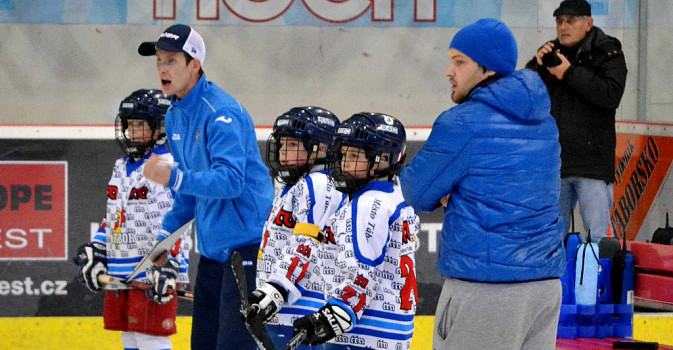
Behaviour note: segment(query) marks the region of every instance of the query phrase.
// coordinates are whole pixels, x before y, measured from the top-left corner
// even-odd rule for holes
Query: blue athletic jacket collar
[[[176,95],[171,95],[171,102],[172,106],[178,107],[184,109],[196,108],[196,106],[200,101],[207,84],[205,73],[203,73],[197,82],[195,86],[190,90],[184,98],[178,99]]]

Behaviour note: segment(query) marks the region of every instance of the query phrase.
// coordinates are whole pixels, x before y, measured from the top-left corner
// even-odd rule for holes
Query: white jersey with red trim
[[[170,189],[150,181],[143,175],[144,163],[153,153],[172,163],[173,159],[165,145],[161,144],[153,149],[145,158],[132,162],[126,156],[116,160],[108,187],[107,212],[93,240],[106,245],[108,270],[109,275],[123,279],[130,275],[136,266],[152,248],[156,237],[160,233],[162,221],[165,213],[171,208],[173,201],[173,195]],[[189,251],[192,245],[191,236],[191,230],[187,230],[171,252],[180,265],[177,283],[189,283],[188,275]],[[144,271],[134,280],[146,283],[150,282]],[[124,286],[106,285],[107,290],[126,289]]]
[[[420,221],[413,208],[405,203],[400,188],[392,182],[372,181],[354,194],[351,200],[332,217],[326,230],[332,235],[322,247],[322,276],[325,282],[327,302],[344,307],[357,321],[356,326],[350,331],[334,339],[330,343],[381,349],[410,349],[418,298],[415,271],[415,251],[417,247],[416,237],[420,227]]]
[[[318,241],[313,238],[293,233],[296,223],[310,223],[322,231],[328,218],[337,210],[347,197],[336,189],[323,170],[317,170],[310,173],[294,185],[281,188],[274,201],[272,209],[266,223],[257,263],[257,286],[268,281],[281,285],[288,291],[288,299],[286,305],[267,323],[291,326],[294,320],[317,311],[324,303],[324,290],[321,276],[308,271],[309,264],[305,261],[306,257],[302,254],[306,249],[318,251]],[[313,264],[317,267],[318,261],[314,259]],[[296,272],[302,276],[297,278]]]

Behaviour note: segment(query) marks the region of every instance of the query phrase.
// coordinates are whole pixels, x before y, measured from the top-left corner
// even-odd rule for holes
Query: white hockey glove
[[[313,346],[324,343],[336,337],[349,331],[354,327],[354,323],[348,312],[338,305],[326,304],[316,313],[305,316],[296,320],[293,324],[296,334],[303,330],[307,330],[307,334],[304,340],[304,344]]]
[[[77,254],[73,260],[79,267],[78,276],[79,283],[84,284],[90,291],[95,292],[100,291],[102,287],[98,280],[99,275],[107,273],[107,264],[106,249],[105,245],[95,242],[91,242],[78,247]]]
[[[146,294],[148,298],[159,304],[165,304],[170,302],[175,295],[176,283],[179,272],[179,265],[177,261],[170,258],[167,263],[161,266],[153,266],[148,273],[148,278],[150,278],[153,284],[153,288],[147,289]]]
[[[285,301],[285,297],[283,292],[280,287],[270,283],[264,283],[257,289],[250,294],[248,298],[250,304],[250,308],[247,315],[243,315],[248,321],[253,322],[259,319],[264,323],[268,322],[282,307]]]

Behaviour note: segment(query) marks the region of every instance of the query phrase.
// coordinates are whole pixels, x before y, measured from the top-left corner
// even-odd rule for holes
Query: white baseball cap
[[[188,25],[180,24],[175,24],[166,29],[159,37],[156,42],[143,42],[138,48],[138,53],[143,56],[151,56],[156,54],[156,48],[172,52],[185,52],[191,57],[199,60],[203,66],[205,60],[206,50],[204,42],[200,34]]]

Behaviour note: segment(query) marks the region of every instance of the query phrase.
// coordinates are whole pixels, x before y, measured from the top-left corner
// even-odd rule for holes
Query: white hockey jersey
[[[318,251],[319,242],[311,237],[292,233],[297,223],[306,223],[315,225],[322,231],[327,220],[348,197],[337,190],[323,170],[318,170],[310,173],[292,186],[285,186],[275,198],[272,210],[266,223],[258,257],[257,286],[268,281],[281,285],[288,291],[288,299],[286,305],[267,323],[291,326],[294,320],[317,311],[324,303],[324,289],[320,275],[311,272],[309,266],[318,266],[318,260],[310,255],[311,251]]]
[[[416,238],[420,227],[420,221],[413,208],[404,202],[400,187],[391,182],[373,181],[354,194],[352,199],[334,214],[327,224],[328,238],[321,251],[322,268],[321,273],[325,283],[327,302],[342,306],[357,319],[356,326],[350,331],[333,339],[331,343],[379,349],[410,349],[414,326],[413,322],[418,300],[415,267]]]
[[[148,159],[151,154],[156,154],[170,162],[174,160],[163,143],[153,149],[144,159],[131,163],[127,156],[116,160],[108,186],[107,212],[93,241],[106,244],[108,271],[109,275],[123,279],[130,275],[136,266],[152,248],[156,237],[160,233],[163,216],[171,208],[173,201],[173,195],[170,189],[150,181],[143,176],[144,161]],[[171,252],[180,264],[177,283],[189,283],[188,274],[189,254],[192,244],[190,230],[187,230]],[[144,271],[134,280],[145,283],[150,283]],[[107,290],[127,289],[123,286],[106,285]]]

